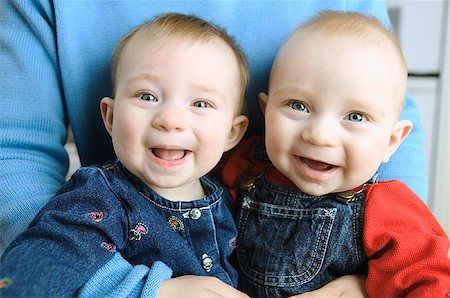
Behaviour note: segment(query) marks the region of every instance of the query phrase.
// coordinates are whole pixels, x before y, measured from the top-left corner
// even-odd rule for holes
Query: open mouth
[[[189,151],[180,149],[170,149],[156,148],[152,148],[151,150],[154,155],[159,158],[163,160],[170,161],[174,161],[182,159],[186,156]]]
[[[336,166],[334,165],[318,161],[302,157],[299,157],[300,161],[308,167],[313,170],[317,171],[324,172],[334,169]]]

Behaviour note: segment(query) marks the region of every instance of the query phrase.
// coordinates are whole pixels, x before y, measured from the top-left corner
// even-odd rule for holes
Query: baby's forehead
[[[405,96],[407,73],[402,64],[398,59],[392,49],[388,50],[381,44],[369,44],[355,40],[351,37],[333,37],[329,38],[323,37],[316,37],[306,38],[299,36],[288,41],[273,66],[269,87],[273,91],[278,90],[288,84],[299,84],[299,87],[305,84],[315,90],[319,89],[326,90],[337,90],[334,88],[344,88],[350,97],[360,98],[377,97],[382,94],[384,98],[390,97],[391,107],[397,106],[400,111],[403,106],[403,101]],[[309,85],[311,81],[321,82],[320,87],[315,84]],[[325,77],[329,79],[321,80]]]
[[[332,50],[334,45],[345,44],[345,46],[352,47],[358,45],[363,45],[381,50],[387,48],[398,56],[401,63],[404,59],[401,50],[390,36],[376,28],[372,30],[369,30],[365,33],[340,30],[311,29],[305,28],[299,28],[289,37],[283,45],[282,48],[289,47],[299,47],[305,44],[309,45],[313,44],[317,47],[323,47],[322,44],[326,44]]]

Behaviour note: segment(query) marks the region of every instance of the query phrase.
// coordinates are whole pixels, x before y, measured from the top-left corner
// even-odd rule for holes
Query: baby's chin
[[[344,191],[339,188],[331,187],[332,186],[325,184],[327,183],[306,182],[302,181],[303,182],[294,183],[301,191],[309,195],[316,196],[321,196],[326,195],[330,193],[335,193],[339,192]]]

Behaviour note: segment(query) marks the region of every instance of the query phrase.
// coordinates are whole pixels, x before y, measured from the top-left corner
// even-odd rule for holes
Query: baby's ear
[[[114,101],[112,98],[108,97],[104,97],[100,102],[100,109],[104,125],[106,129],[110,135],[112,134],[113,114],[114,105]]]
[[[239,115],[234,118],[231,129],[229,133],[227,142],[224,151],[226,151],[230,150],[236,146],[242,138],[244,135],[247,129],[249,122],[248,117],[244,115]]]
[[[409,134],[413,126],[410,120],[401,120],[396,123],[392,131],[390,140],[389,145],[384,157],[383,162],[388,162],[390,158],[395,152],[403,141]]]
[[[266,93],[260,92],[258,95],[258,97],[261,109],[263,113],[264,115],[265,113],[265,111],[268,99],[268,95]]]

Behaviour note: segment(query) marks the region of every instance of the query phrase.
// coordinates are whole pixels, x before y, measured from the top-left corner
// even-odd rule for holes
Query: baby
[[[112,138],[117,159],[102,166],[85,167],[78,170],[50,203],[41,210],[28,229],[12,243],[4,254],[0,266],[1,296],[74,296],[91,276],[118,253],[130,263],[142,269],[159,264],[159,272],[167,270],[167,278],[185,275],[214,276],[233,287],[237,286],[237,273],[228,261],[235,249],[236,232],[230,195],[219,182],[205,176],[218,162],[224,152],[232,148],[239,142],[247,127],[248,119],[242,114],[245,90],[248,80],[247,62],[241,51],[224,31],[197,17],[179,14],[165,14],[137,28],[125,36],[117,48],[112,63],[114,98],[106,97],[101,100],[100,109],[105,126]],[[148,295],[155,296],[162,280],[154,280],[150,274],[143,290]]]
[[[259,137],[242,143],[227,160],[220,173],[241,204],[237,221],[238,228],[237,255],[240,289],[253,297],[275,297],[288,296],[314,290],[343,274],[367,274],[366,290],[370,297],[443,297],[450,292],[450,262],[448,256],[448,237],[424,203],[401,181],[377,181],[376,173],[381,163],[387,162],[410,132],[412,125],[409,120],[399,120],[406,93],[407,69],[401,49],[394,37],[375,19],[361,14],[325,11],[297,29],[282,46],[271,69],[268,94],[260,93],[260,101],[265,117],[265,142]]]

